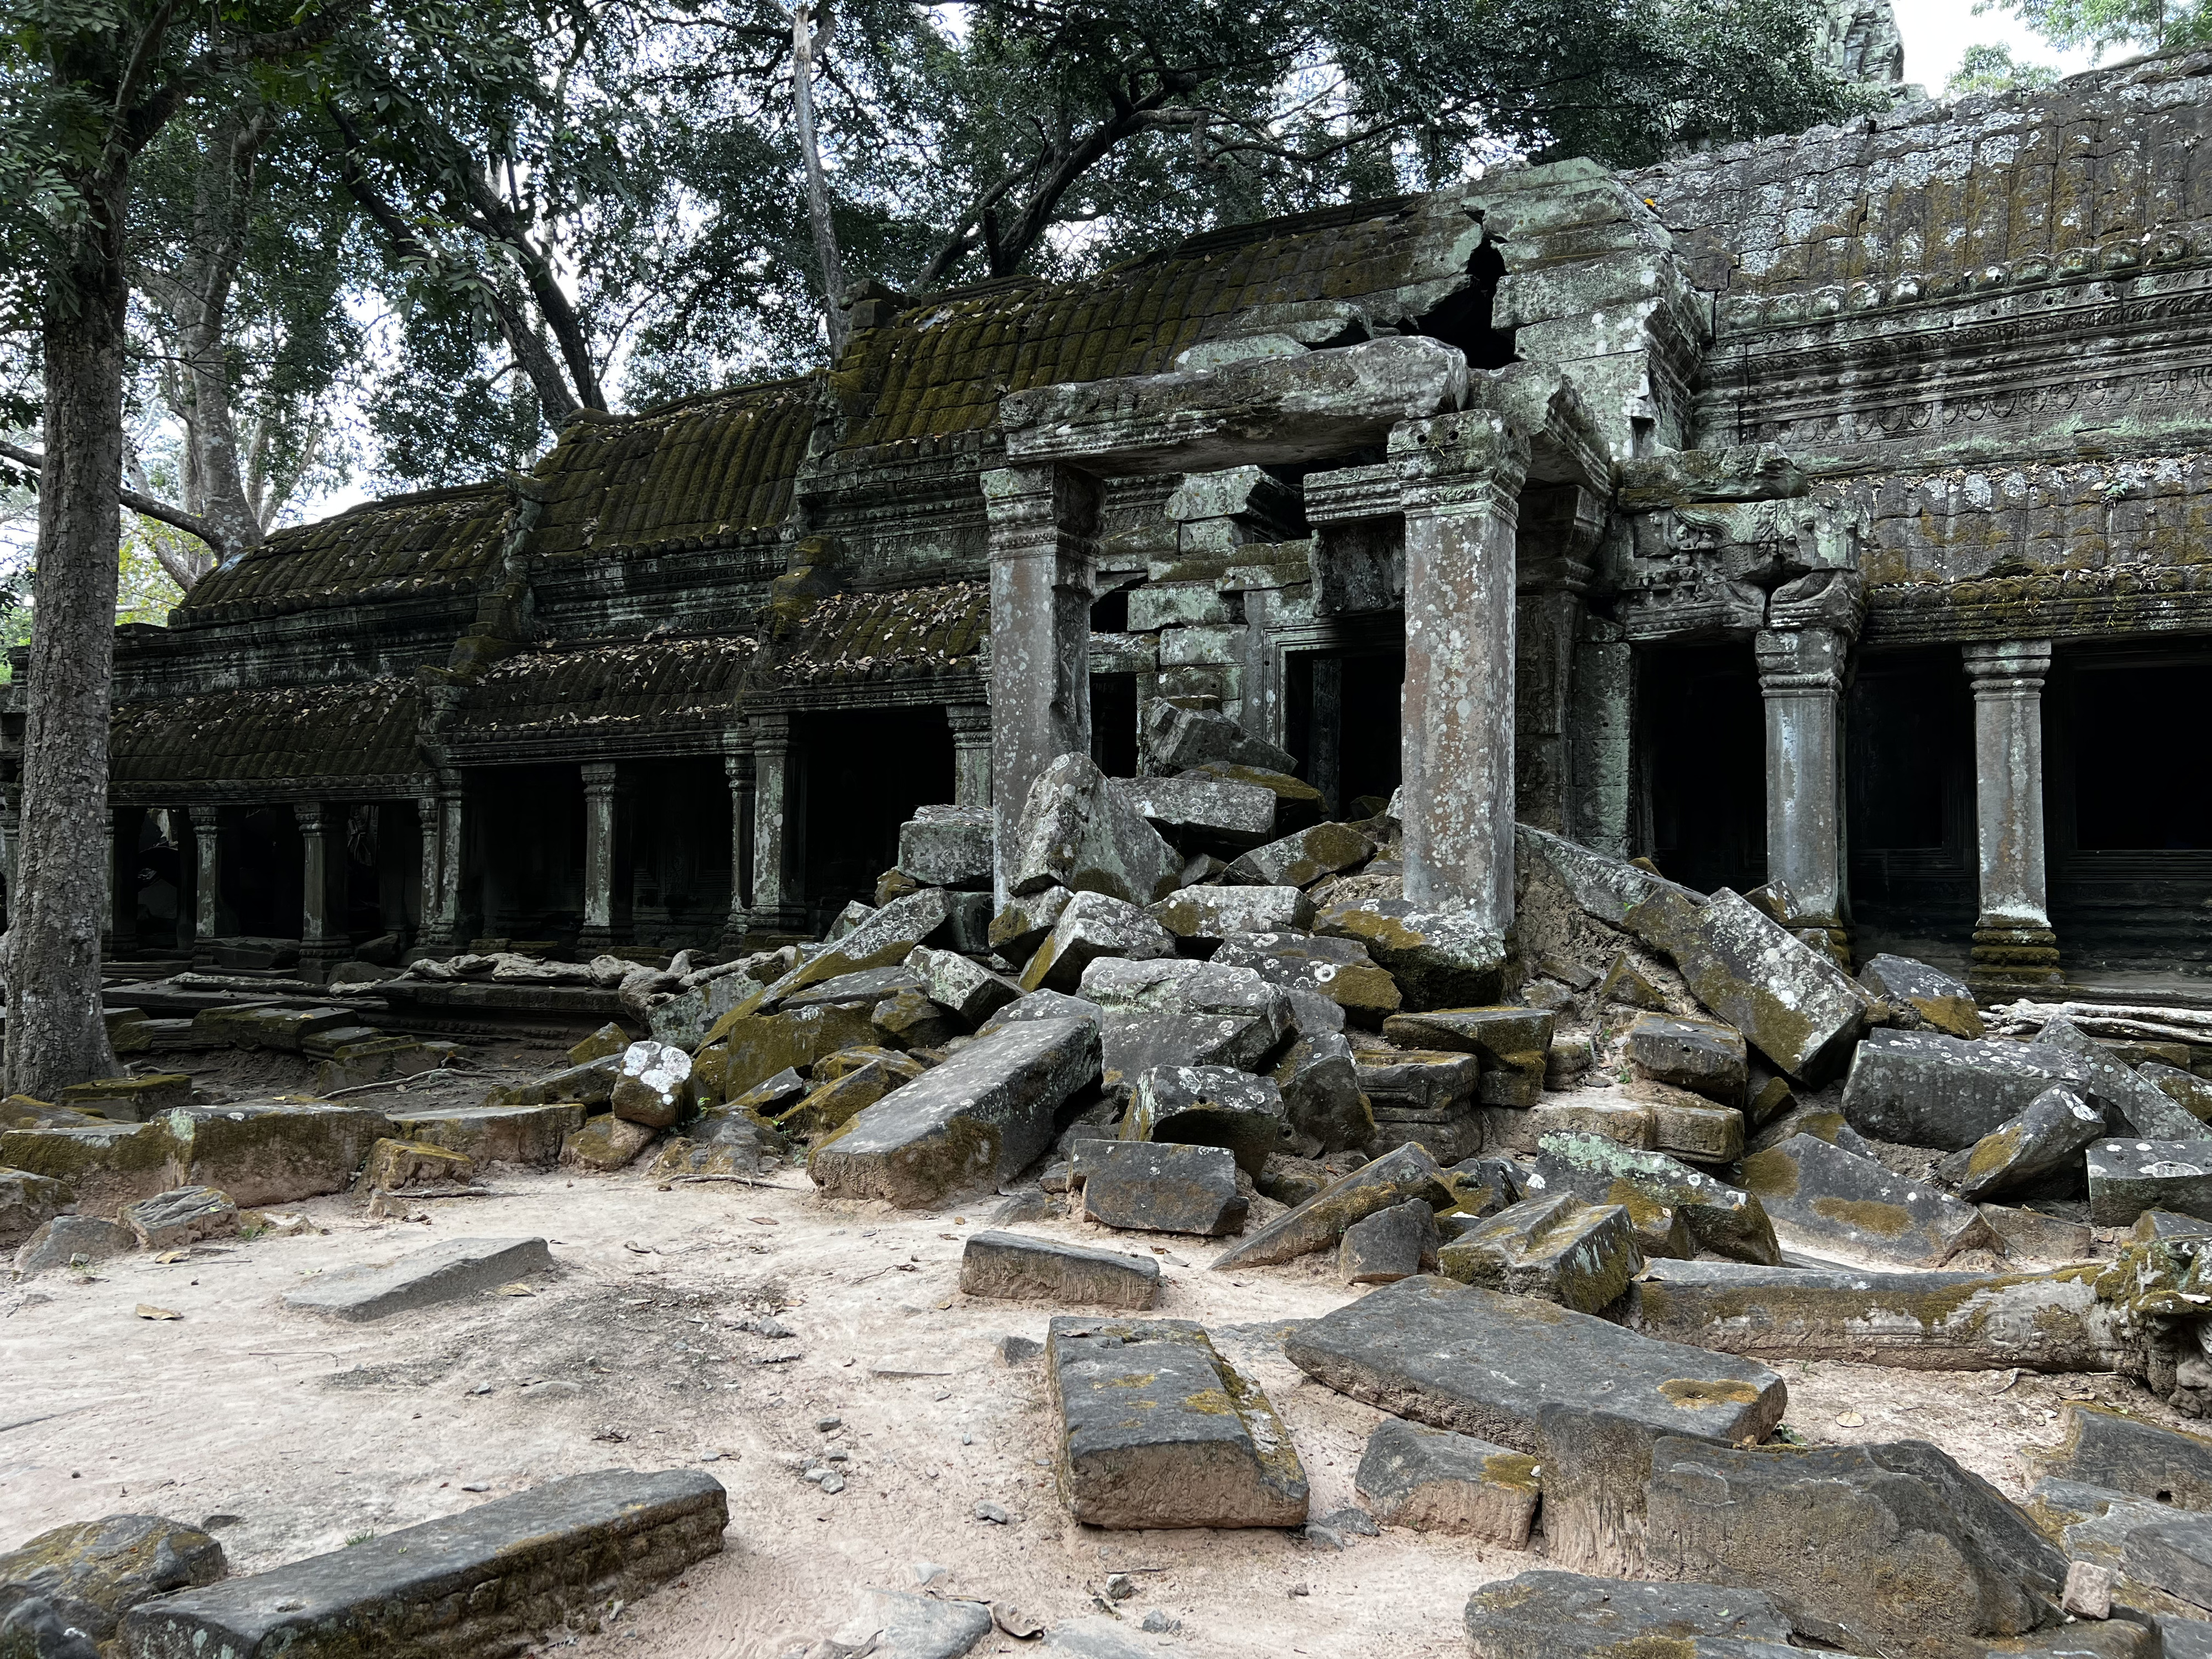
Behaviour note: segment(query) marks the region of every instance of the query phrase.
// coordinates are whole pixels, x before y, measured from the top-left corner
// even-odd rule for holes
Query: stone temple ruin
[[[1241,1573],[1425,1541],[1420,1567],[1315,1615],[1346,1654],[1346,1632],[1433,1599],[1475,1656],[2212,1656],[2212,786],[2187,745],[2212,705],[2212,491],[2197,403],[2212,285],[2212,53],[2190,53],[1697,156],[1629,175],[1571,161],[1206,235],[1083,282],[855,296],[850,350],[823,374],[573,423],[532,475],[382,502],[277,536],[119,641],[110,1026],[133,1074],[0,1106],[0,1238],[46,1299],[8,1310],[16,1326],[229,1238],[228,1320],[515,1342],[532,1387],[749,1436],[734,1474],[589,1466],[414,1526],[233,1577],[208,1533],[143,1515],[43,1534],[0,1564],[0,1638],[80,1618],[113,1655],[514,1652],[549,1630],[593,1634],[658,1583],[714,1594],[724,1530],[803,1583],[826,1521],[968,1548],[977,1528],[1066,1541],[1069,1562],[1168,1528],[1225,1528]],[[1293,1614],[1146,1606],[1130,1572],[1030,1613],[927,1561],[784,1659],[1038,1651],[1097,1659],[1288,1648]],[[636,1222],[742,1188],[752,1233],[664,1269],[702,1286],[675,1352],[622,1373],[637,1326],[559,1375],[558,1334],[591,1326],[586,1203],[611,1192]],[[963,1389],[982,1403],[1043,1512],[897,1472],[928,1410]],[[489,1198],[557,1234],[375,1243]],[[788,1247],[774,1296],[737,1270]],[[696,1407],[672,1376],[731,1361]],[[860,1367],[854,1330],[900,1349]]]

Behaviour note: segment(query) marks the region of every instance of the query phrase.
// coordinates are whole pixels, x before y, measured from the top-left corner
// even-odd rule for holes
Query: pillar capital
[[[1588,592],[1595,578],[1594,557],[1606,518],[1606,501],[1595,492],[1577,483],[1523,489],[1519,507],[1516,581],[1522,594],[1563,594],[1580,597]]]
[[[1850,635],[1827,626],[1783,629],[1762,629],[1754,636],[1754,654],[1763,694],[1768,696],[1839,695],[1844,688],[1843,674],[1850,647]]]
[[[1386,454],[1398,473],[1401,504],[1407,515],[1515,510],[1530,459],[1527,441],[1512,433],[1502,418],[1489,410],[1476,409],[1399,423],[1389,434]]]
[[[769,748],[787,749],[792,740],[793,720],[790,710],[768,709],[748,714],[745,719],[748,744],[756,752]]]
[[[1966,642],[1962,647],[1963,662],[1977,698],[2039,696],[2052,661],[2052,642],[2048,640],[2018,640],[1990,642]]]
[[[987,741],[992,728],[992,711],[988,702],[948,704],[944,708],[947,723],[954,735],[956,744],[980,738]]]
[[[335,827],[343,817],[343,809],[321,801],[293,802],[291,809],[296,823],[303,836],[319,836]]]
[[[618,781],[618,767],[615,762],[588,762],[580,763],[579,769],[586,792],[611,792],[617,787]]]
[[[210,804],[193,804],[185,808],[188,817],[196,836],[214,834],[219,830],[221,809],[219,805]]]

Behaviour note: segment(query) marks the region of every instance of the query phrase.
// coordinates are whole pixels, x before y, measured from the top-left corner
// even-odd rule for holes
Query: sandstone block
[[[1054,886],[1031,894],[1013,896],[992,916],[986,933],[988,948],[1003,952],[1014,960],[1022,960],[1045,938],[1074,896],[1066,888]]]
[[[1375,843],[1354,827],[1343,823],[1323,823],[1307,828],[1244,853],[1231,863],[1222,879],[1230,884],[1255,886],[1285,885],[1303,889],[1326,876],[1364,862],[1375,853]]]
[[[610,1099],[620,1069],[620,1054],[605,1055],[522,1083],[498,1085],[486,1092],[484,1106],[570,1103],[586,1106],[605,1106]]]
[[[836,1197],[884,1198],[900,1208],[925,1208],[964,1187],[1010,1176],[1035,1159],[1051,1142],[1054,1115],[1061,1103],[1098,1075],[1098,1028],[1085,1020],[1051,1019],[1012,1024],[974,1042],[920,1079],[863,1110],[814,1149],[807,1166],[814,1183]]]
[[[1213,762],[1289,773],[1295,769],[1296,759],[1279,747],[1246,732],[1234,720],[1215,709],[1187,708],[1160,698],[1147,708],[1141,732],[1146,750],[1161,770],[1175,774]]]
[[[1271,1073],[1280,1091],[1294,1132],[1312,1140],[1323,1153],[1364,1147],[1376,1130],[1369,1103],[1360,1091],[1356,1058],[1349,1042],[1341,1035],[1323,1035],[1294,1040]]]
[[[1504,946],[1503,939],[1480,927],[1464,915],[1425,912],[1402,899],[1369,899],[1328,906],[1319,913],[1315,926],[1320,934],[1358,941],[1394,976],[1407,1006],[1419,1010],[1494,1004],[1504,985]]]
[[[1045,1364],[1061,1435],[1058,1468],[1061,1494],[1076,1522],[1108,1528],[1295,1526],[1307,1518],[1308,1486],[1288,1432],[1263,1393],[1214,1351],[1204,1331],[1190,1321],[1097,1321],[1060,1316],[1051,1320]]]
[[[1084,1248],[1004,1231],[990,1231],[970,1234],[963,1249],[960,1289],[969,1296],[1043,1300],[1138,1310],[1151,1308],[1158,1295],[1159,1267],[1152,1259]]]
[[[1239,1168],[1256,1178],[1272,1154],[1282,1150],[1292,1130],[1280,1090],[1273,1081],[1227,1066],[1160,1066],[1138,1074],[1121,1127],[1122,1139],[1218,1146],[1230,1150]]]
[[[1583,1134],[1551,1134],[1541,1139],[1542,1152],[1524,1180],[1530,1194],[1570,1192],[1589,1204],[1621,1204],[1636,1220],[1640,1211],[1659,1206],[1679,1214],[1698,1246],[1736,1261],[1778,1267],[1782,1260],[1771,1223],[1758,1197],[1661,1153],[1630,1148],[1602,1137]]]
[[[1403,999],[1395,981],[1358,940],[1279,931],[1231,937],[1211,960],[1217,965],[1249,968],[1271,984],[1315,992],[1337,1004],[1352,1022],[1372,1029],[1398,1010]]]
[[[1954,1171],[1950,1158],[1938,1167],[1946,1178],[1956,1181],[1964,1197],[1975,1200],[2023,1188],[2077,1165],[2087,1146],[2106,1133],[2104,1114],[2069,1087],[2056,1085],[2042,1093],[2018,1116],[1998,1127],[1965,1153],[1953,1155],[1961,1167]]]
[[[1367,1217],[1347,1226],[1340,1244],[1339,1276],[1344,1283],[1358,1285],[1389,1283],[1436,1269],[1441,1241],[1434,1209],[1423,1199],[1414,1198]]]
[[[1062,754],[1039,774],[1021,811],[1016,855],[1007,878],[1010,891],[1030,894],[1053,885],[1098,893],[1138,905],[1148,904],[1175,891],[1184,860],[1085,754]]]
[[[1174,938],[1154,919],[1135,905],[1103,893],[1085,891],[1070,902],[1032,957],[1019,982],[1024,992],[1048,988],[1068,992],[1076,990],[1091,963],[1104,959],[1150,960],[1176,957]]]
[[[1626,1036],[1626,1052],[1630,1061],[1644,1076],[1698,1093],[1726,1106],[1740,1108],[1745,1103],[1748,1060],[1743,1036],[1735,1028],[1712,1022],[1648,1012],[1636,1019]]]
[[[563,1141],[561,1162],[605,1173],[626,1168],[657,1139],[659,1131],[606,1114],[591,1119]]]
[[[2172,1065],[2153,1060],[2136,1066],[2138,1076],[2162,1091],[2200,1122],[2212,1121],[2212,1081]]]
[[[2110,1048],[2079,1028],[2070,1018],[2048,1020],[2037,1039],[2039,1045],[2070,1054],[2087,1074],[2084,1095],[2105,1108],[2114,1132],[2146,1139],[2212,1140],[2212,1130],[2171,1096],[2114,1055]]]
[[[191,1103],[192,1083],[188,1073],[166,1073],[106,1079],[64,1086],[58,1103],[121,1121],[143,1121],[159,1112]]]
[[[1354,1046],[1359,1086],[1375,1109],[1443,1116],[1462,1114],[1473,1104],[1480,1063],[1475,1055],[1440,1051],[1383,1049]]]
[[[1426,1012],[1395,1014],[1382,1022],[1385,1040],[1405,1048],[1464,1053],[1481,1056],[1486,1067],[1507,1066],[1510,1058],[1548,1053],[1553,1041],[1556,1017],[1550,1011],[1513,1005],[1430,1010]]]
[[[2029,1451],[2030,1465],[2045,1475],[2111,1489],[2190,1510],[2212,1510],[2212,1438],[2168,1428],[2100,1406],[2075,1403],[2066,1406],[2062,1440],[2053,1448]]]
[[[1962,1039],[1978,1039],[1985,1031],[1972,991],[1965,983],[1928,965],[1911,959],[1885,953],[1870,957],[1858,975],[1858,982],[1874,995],[1904,1011],[1915,1024]]]
[[[1406,1146],[1382,1155],[1331,1184],[1320,1194],[1268,1223],[1219,1255],[1212,1265],[1215,1271],[1273,1264],[1334,1246],[1352,1224],[1411,1198],[1420,1198],[1436,1209],[1449,1206],[1455,1199],[1434,1159],[1419,1146]]]
[[[509,1164],[548,1167],[557,1162],[564,1137],[582,1126],[586,1114],[579,1104],[436,1109],[392,1117],[392,1127],[398,1137],[464,1154],[477,1164]]]
[[[972,1027],[1020,997],[1022,989],[1012,981],[957,953],[920,946],[905,959],[904,967],[917,977],[923,994]]]
[[[1978,1210],[1927,1183],[1910,1181],[1876,1163],[1806,1133],[1742,1160],[1744,1187],[1760,1199],[1784,1244],[1817,1252],[1839,1250],[1900,1266],[1936,1267],[1963,1249],[1989,1246],[1994,1237]]]
[[[1736,1108],[1715,1103],[1669,1085],[1639,1080],[1628,1087],[1628,1097],[1645,1107],[1651,1119],[1653,1147],[1683,1160],[1706,1164],[1730,1164],[1742,1155],[1746,1136],[1744,1118]]]
[[[1624,1146],[1648,1150],[1655,1146],[1655,1126],[1650,1108],[1628,1100],[1571,1097],[1564,1100],[1554,1100],[1510,1115],[1526,1120],[1525,1150],[1534,1152],[1545,1136],[1561,1133],[1586,1134],[1610,1140]]]
[[[1149,913],[1178,939],[1224,941],[1243,934],[1267,934],[1310,927],[1315,913],[1311,899],[1297,886],[1255,884],[1230,886],[1191,886],[1149,907]]]
[[[2121,1553],[2121,1564],[2129,1578],[2212,1613],[2212,1520],[2188,1516],[2130,1531]]]
[[[611,1096],[611,1109],[616,1116],[656,1129],[670,1127],[690,1112],[692,1103],[690,1054],[675,1045],[648,1041],[632,1044],[623,1054]]]
[[[1438,1268],[1444,1277],[1504,1294],[1545,1298],[1582,1313],[1595,1313],[1614,1301],[1644,1264],[1627,1211],[1622,1206],[1588,1206],[1568,1193],[1526,1199],[1498,1212],[1441,1249]]]
[[[2054,1048],[1992,1039],[1969,1041],[1930,1031],[1876,1030],[1853,1054],[1842,1107],[1852,1127],[1875,1139],[1950,1150],[1969,1147],[2026,1109],[2041,1093],[2058,1084],[2085,1091],[2091,1079],[2081,1059]]]
[[[733,1101],[787,1070],[810,1070],[818,1058],[851,1046],[870,1042],[875,1036],[871,1006],[809,1006],[769,1013],[732,1013],[719,1024],[694,1060],[694,1088],[702,1096]],[[602,1102],[611,1095],[612,1078],[610,1074]]]
[[[900,825],[896,867],[924,888],[971,889],[990,886],[993,876],[993,815],[989,809],[944,805],[926,805],[918,809],[915,817]]]
[[[611,1600],[633,1598],[720,1550],[728,1514],[724,1488],[703,1472],[610,1470],[572,1476],[444,1518],[388,1533],[341,1551],[144,1602],[125,1616],[122,1639],[134,1659],[332,1659],[362,1652],[402,1656],[520,1650],[557,1626],[596,1617]]]
[[[134,1234],[121,1224],[90,1215],[60,1214],[37,1227],[15,1254],[14,1270],[18,1278],[27,1278],[42,1272],[64,1268],[81,1261],[86,1265],[130,1251],[137,1246]]]
[[[1778,1659],[1803,1650],[1790,1640],[1796,1630],[1790,1617],[1769,1598],[1754,1591],[1705,1584],[1647,1584],[1555,1571],[1531,1571],[1478,1589],[1467,1604],[1463,1623],[1476,1659],[1629,1659],[1631,1656],[1671,1659]]]
[[[1142,816],[1186,848],[1233,854],[1274,838],[1277,799],[1273,792],[1260,786],[1200,774],[1111,780],[1111,784]]]
[[[2109,1139],[2090,1144],[2086,1155],[2091,1222],[2097,1226],[2131,1226],[2142,1212],[2154,1208],[2212,1219],[2212,1152],[2202,1141],[2157,1141]]]
[[[531,1273],[550,1270],[553,1263],[543,1238],[460,1238],[443,1241],[384,1265],[342,1267],[319,1275],[286,1296],[285,1306],[350,1321],[368,1321],[472,1295]]]
[[[586,1066],[595,1060],[618,1055],[627,1048],[633,1039],[620,1024],[609,1021],[568,1049],[568,1057],[573,1066]]]
[[[56,1528],[0,1556],[0,1633],[13,1640],[0,1644],[24,1659],[80,1659],[114,1639],[120,1618],[131,1608],[158,1595],[215,1583],[228,1571],[223,1550],[213,1537],[197,1527],[147,1514],[125,1514]]]
[[[1237,1188],[1235,1158],[1226,1149],[1215,1146],[1092,1141],[1082,1143],[1084,1175],[1083,1218],[1120,1229],[1176,1232],[1217,1237],[1240,1230],[1249,1206]]]
[[[13,1249],[76,1200],[74,1192],[65,1182],[21,1170],[0,1168],[0,1249]]]
[[[1465,1535],[1516,1550],[1525,1548],[1540,1494],[1534,1458],[1463,1434],[1429,1429],[1392,1418],[1379,1425],[1367,1440],[1355,1477],[1355,1490],[1380,1522],[1418,1530]]]

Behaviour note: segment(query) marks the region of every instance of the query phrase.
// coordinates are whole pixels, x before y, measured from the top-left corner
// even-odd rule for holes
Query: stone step
[[[398,1135],[466,1155],[479,1164],[503,1163],[550,1167],[557,1162],[565,1136],[583,1127],[586,1112],[581,1104],[564,1103],[539,1105],[491,1106],[431,1109],[393,1116],[391,1121]]]
[[[286,1296],[285,1306],[351,1321],[368,1321],[468,1296],[553,1266],[544,1239],[459,1238],[444,1241],[386,1265],[349,1267],[320,1275]]]
[[[538,1633],[574,1620],[596,1628],[596,1616],[610,1600],[632,1598],[721,1550],[728,1504],[723,1486],[703,1472],[611,1470],[569,1477],[447,1517],[385,1534],[338,1552],[143,1602],[124,1618],[120,1649],[132,1659],[455,1659],[520,1650]]]

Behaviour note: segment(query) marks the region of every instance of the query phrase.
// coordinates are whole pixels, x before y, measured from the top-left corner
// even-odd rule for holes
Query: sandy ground
[[[1000,1200],[927,1215],[822,1200],[793,1169],[759,1186],[691,1183],[661,1191],[644,1177],[494,1171],[489,1197],[416,1200],[419,1219],[371,1219],[355,1197],[303,1205],[320,1231],[203,1245],[172,1266],[141,1254],[0,1291],[0,1549],[59,1523],[130,1510],[216,1524],[236,1572],[269,1567],[588,1468],[704,1466],[730,1490],[726,1551],[591,1634],[548,1643],[562,1654],[775,1659],[846,1624],[864,1587],[917,1589],[916,1563],[943,1565],[939,1594],[1006,1601],[1048,1621],[1113,1611],[1143,1643],[1227,1659],[1285,1655],[1463,1656],[1458,1616],[1470,1591],[1541,1559],[1395,1530],[1332,1553],[1277,1532],[1108,1533],[1069,1522],[1051,1487],[1052,1423],[1041,1363],[1001,1364],[1001,1335],[1044,1336],[1049,1306],[969,1299],[956,1289],[960,1245]],[[1346,1301],[1322,1259],[1225,1276],[1204,1271],[1217,1243],[1105,1231],[1055,1218],[1030,1230],[1162,1257],[1161,1315],[1198,1319],[1266,1389],[1294,1434],[1319,1516],[1351,1502],[1359,1449],[1380,1414],[1306,1381],[1280,1354],[1280,1327]],[[2142,1389],[2120,1379],[1923,1373],[1829,1364],[1787,1365],[1791,1425],[1814,1442],[1929,1437],[2016,1497],[2031,1483],[2020,1449],[2056,1437],[2063,1400],[2099,1396],[2179,1423]],[[307,1275],[349,1263],[386,1261],[441,1237],[545,1236],[558,1267],[525,1295],[490,1294],[365,1326],[285,1311],[282,1296]],[[846,1490],[824,1497],[799,1472],[831,1448],[848,1451]],[[1131,1573],[1138,1593],[1109,1609],[1101,1595],[1109,1572]],[[1169,1635],[1138,1635],[1152,1609],[1181,1622]],[[1004,1527],[974,1517],[984,1499],[1011,1512]],[[782,1339],[740,1328],[771,1318],[792,1333]],[[136,1317],[142,1302],[176,1311],[173,1322]],[[994,1634],[978,1652],[1020,1650]]]

